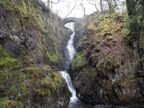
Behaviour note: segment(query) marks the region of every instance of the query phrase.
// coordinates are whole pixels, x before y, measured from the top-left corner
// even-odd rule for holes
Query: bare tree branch
[[[88,0],[89,4],[93,5],[95,8],[97,12],[100,12],[97,6],[96,0]]]
[[[102,0],[100,0],[100,1],[101,13],[103,12],[103,4]]]
[[[81,6],[84,13],[84,17],[86,14],[86,10],[84,6],[84,1],[83,0],[79,0],[80,2],[80,6]]]
[[[73,7],[68,13],[65,18],[67,18],[73,11],[76,7],[77,3],[77,0],[74,0],[75,3]]]

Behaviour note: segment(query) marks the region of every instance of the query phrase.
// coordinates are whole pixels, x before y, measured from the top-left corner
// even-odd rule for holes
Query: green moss
[[[84,49],[89,45],[90,41],[89,40],[85,35],[78,43],[76,47],[77,51],[79,51],[79,48],[81,52],[81,49]]]
[[[17,61],[15,60],[17,59],[7,57],[5,58],[0,58],[0,66],[9,66]]]
[[[44,23],[42,19],[41,15],[34,6],[34,4],[30,3],[30,0],[25,0],[19,1],[19,3],[18,4],[14,3],[10,2],[12,1],[6,0],[1,0],[0,3],[0,5],[5,9],[3,10],[10,11],[12,12],[10,13],[15,15],[16,14],[18,19],[17,21],[22,29],[25,29],[25,27],[29,27],[29,29],[32,25],[36,27],[34,28],[39,28],[41,30],[45,32],[48,31],[43,27],[45,27]],[[26,22],[28,23],[25,23]]]
[[[64,86],[64,82],[62,77],[59,73],[53,72],[55,73],[52,73],[48,75],[44,78],[37,84],[36,93],[40,95],[51,95],[57,93],[59,93],[62,89]]]
[[[3,67],[5,66],[10,67],[16,62],[16,59],[13,57],[12,57],[11,53],[6,50],[0,45],[0,67],[4,66]]]
[[[0,99],[0,108],[24,108],[22,103],[12,100],[8,100],[7,98],[2,98],[4,99]]]
[[[9,94],[13,94],[14,96],[14,94],[17,95],[18,93],[22,93],[29,94],[30,91],[28,87],[23,83],[17,83],[19,84],[15,84],[10,87],[8,95]]]
[[[75,57],[72,63],[72,65],[75,69],[79,69],[82,68],[87,64],[85,59],[84,54],[83,52],[79,53],[76,53]]]
[[[3,78],[7,78],[11,76],[10,70],[14,68],[17,62],[17,60],[12,56],[10,52],[6,50],[0,45],[0,72],[1,76],[0,74],[0,79]]]
[[[0,108],[24,108],[23,104],[22,103],[17,101],[9,100],[6,98],[2,99],[0,99]]]
[[[18,58],[14,58],[7,50],[3,49],[1,45],[0,46],[0,85],[8,85],[8,88],[4,90],[4,95],[8,96],[13,95],[17,98],[18,93],[22,93],[25,95],[19,98],[23,98],[27,101],[29,96],[30,98],[36,89],[36,95],[48,95],[58,93],[64,88],[64,84],[63,78],[59,74],[55,72],[53,74],[53,68],[52,70],[51,66],[56,66],[56,63],[58,63],[60,59],[59,60],[60,53],[59,55],[58,48],[61,46],[57,46],[60,44],[60,39],[57,39],[57,36],[55,36],[53,31],[57,32],[57,28],[58,30],[60,25],[56,24],[60,22],[55,22],[54,25],[48,25],[52,27],[52,30],[49,30],[49,31],[45,29],[45,25],[41,16],[42,13],[39,12],[31,0],[19,0],[18,3],[14,3],[9,0],[0,0],[0,5],[2,9],[6,14],[6,16],[11,16],[11,19],[15,19],[13,20],[12,20],[16,26],[16,27],[20,27],[21,29],[17,31],[21,32],[25,31],[25,29],[33,30],[39,33],[38,37],[36,38],[42,40],[42,46],[39,46],[41,51],[44,46],[44,53],[46,57],[45,61],[50,65],[47,65],[41,64],[35,65],[30,63],[23,59],[27,59],[26,57],[30,58],[31,57],[25,53],[27,52],[25,52],[27,49],[23,47],[22,50],[22,55]],[[0,105],[7,105],[5,104],[4,104],[0,103]],[[7,17],[5,22],[7,22]]]
[[[91,18],[92,22],[88,27],[88,28],[93,30],[95,31],[95,35],[103,37],[104,35],[104,37],[108,36],[105,34],[107,34],[114,37],[114,35],[117,35],[115,34],[121,32],[120,36],[122,37],[126,36],[128,35],[125,35],[128,33],[129,33],[127,26],[127,22],[126,24],[127,18],[127,14],[117,15],[119,14],[111,14],[113,15],[106,14],[108,15],[99,16],[95,16]],[[126,34],[125,34],[125,30],[126,32]]]
[[[12,11],[16,11],[18,9],[17,5],[13,4],[8,0],[0,0],[0,5],[6,10]]]
[[[59,59],[60,61],[59,57],[59,54],[54,47],[55,45],[54,46],[50,45],[51,46],[46,46],[48,47],[44,46],[43,51],[45,58],[48,62],[50,65],[57,63],[58,63]]]
[[[49,61],[53,63],[53,62],[57,62],[58,60],[58,56],[55,54],[49,54],[47,51],[47,56]]]

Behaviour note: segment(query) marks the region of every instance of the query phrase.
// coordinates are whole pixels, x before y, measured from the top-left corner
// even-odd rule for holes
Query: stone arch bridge
[[[71,17],[67,17],[69,18],[63,18],[62,21],[63,21],[63,25],[65,25],[67,23],[73,22],[77,22],[81,20],[81,18]]]

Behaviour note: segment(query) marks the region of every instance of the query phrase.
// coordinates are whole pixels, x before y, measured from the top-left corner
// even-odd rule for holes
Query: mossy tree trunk
[[[131,32],[130,39],[130,43],[132,44],[133,50],[133,61],[136,61],[140,58],[139,53],[139,40],[140,38],[138,28],[138,22],[137,18],[136,7],[135,0],[126,0],[127,10],[128,15],[129,19],[128,18],[129,24],[129,28]],[[137,72],[139,68],[139,63],[134,63],[135,69],[134,69],[136,73],[137,73]]]
[[[142,58],[140,61],[139,66],[139,70],[144,70],[144,62],[143,58],[144,50],[144,12],[143,14],[144,10],[144,0],[138,0],[138,5],[142,6],[141,7],[140,10],[140,14],[141,18],[140,19],[140,37],[139,50],[139,54],[140,58]]]
[[[141,10],[142,14],[141,12],[140,26],[141,27],[140,32],[140,48],[144,48],[144,12],[143,14],[144,10],[144,0],[139,0],[140,2],[139,3],[141,6]]]
[[[133,32],[131,38],[132,39],[134,39],[139,40],[138,31],[138,23],[136,11],[136,7],[135,0],[126,0],[127,8],[127,10],[129,18],[129,27],[132,32]]]

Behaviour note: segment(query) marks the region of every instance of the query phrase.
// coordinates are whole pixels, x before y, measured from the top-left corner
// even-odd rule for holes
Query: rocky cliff
[[[132,33],[129,31],[127,23],[127,14],[120,14],[122,15],[114,14],[110,15],[106,14],[104,15],[97,15],[90,16],[90,21],[87,26],[86,30],[83,34],[83,36],[77,44],[76,47],[77,52],[74,59],[72,63],[73,76],[73,80],[79,97],[82,101],[89,103],[96,104],[118,104],[122,105],[127,104],[143,104],[144,100],[144,94],[143,92],[144,88],[144,84],[143,67],[139,64],[143,62],[143,59],[139,57],[139,50],[138,45],[136,41],[131,42],[129,38]]]
[[[7,108],[7,107],[12,108],[24,108],[22,107],[29,108],[65,108],[69,99],[69,94],[67,90],[66,84],[61,76],[57,71],[63,68],[62,61],[63,63],[62,55],[60,49],[61,43],[69,31],[65,28],[64,28],[60,18],[54,14],[48,9],[44,5],[43,3],[32,0],[0,0],[0,107]]]

